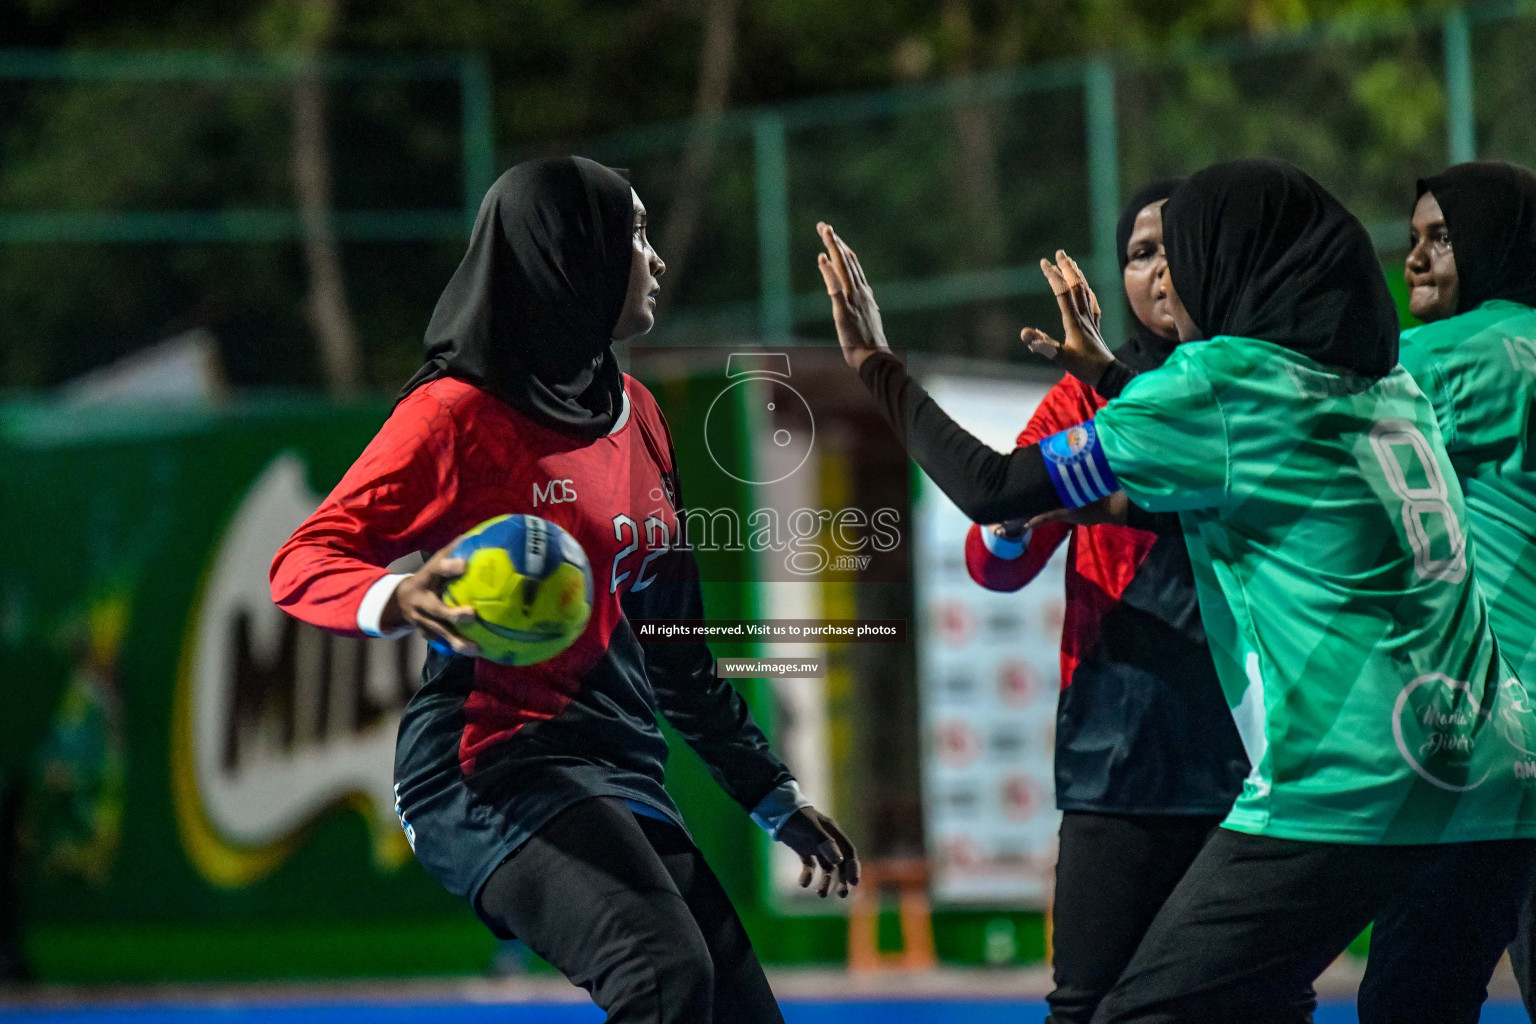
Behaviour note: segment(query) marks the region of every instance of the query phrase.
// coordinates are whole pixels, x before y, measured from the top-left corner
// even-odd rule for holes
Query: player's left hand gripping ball
[[[473,607],[476,620],[458,627],[459,633],[479,646],[481,656],[502,665],[525,666],[545,661],[568,649],[587,625],[593,601],[593,582],[588,558],[576,539],[551,521],[528,515],[504,515],[484,522],[465,535],[453,550],[453,557],[465,559],[465,573],[447,584],[442,595],[446,605]]]

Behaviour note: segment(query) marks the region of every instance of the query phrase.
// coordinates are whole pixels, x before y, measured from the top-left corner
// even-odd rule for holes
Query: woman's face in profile
[[[631,190],[633,202],[633,223],[631,235],[632,257],[628,287],[624,304],[612,334],[613,341],[628,341],[648,333],[654,327],[657,296],[659,292],[659,279],[665,272],[665,264],[652,247],[647,237],[647,212],[637,193]]]
[[[1410,223],[1410,250],[1405,262],[1404,277],[1409,293],[1409,308],[1412,315],[1426,323],[1453,316],[1457,305],[1459,285],[1452,243],[1440,205],[1432,192],[1426,191],[1418,199]]]
[[[1166,256],[1162,241],[1162,227],[1161,208],[1166,200],[1159,200],[1144,207],[1137,214],[1125,253],[1127,261],[1123,276],[1123,284],[1134,315],[1146,327],[1165,339],[1177,339],[1177,329],[1168,308],[1166,282]]]

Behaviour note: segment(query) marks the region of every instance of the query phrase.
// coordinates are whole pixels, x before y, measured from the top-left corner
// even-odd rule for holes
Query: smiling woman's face
[[[1420,197],[1415,207],[1410,224],[1410,250],[1405,262],[1404,277],[1409,293],[1409,308],[1412,315],[1427,323],[1455,315],[1459,285],[1452,243],[1440,205],[1432,192],[1426,191]]]
[[[634,214],[632,235],[632,260],[628,288],[624,304],[612,335],[614,341],[626,341],[646,334],[653,328],[655,321],[656,299],[659,289],[659,278],[665,273],[665,264],[652,247],[647,236],[647,212],[638,195],[632,190]]]

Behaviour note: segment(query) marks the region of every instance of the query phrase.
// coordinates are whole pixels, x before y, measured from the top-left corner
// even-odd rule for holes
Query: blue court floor
[[[258,999],[233,1002],[160,1003],[26,1007],[0,1005],[0,1020],[7,1024],[287,1024],[600,1024],[603,1015],[593,1006],[570,1003],[418,1002],[391,1003],[361,1002],[264,1003]],[[864,999],[856,1001],[783,1001],[786,1024],[1035,1024],[1043,1019],[1046,1005],[1041,1001],[921,999],[917,1000]],[[1523,1011],[1516,1003],[1488,1003],[1481,1019],[1486,1024],[1529,1024]],[[1330,1001],[1320,1005],[1315,1024],[1344,1024],[1357,1021],[1353,1002]]]

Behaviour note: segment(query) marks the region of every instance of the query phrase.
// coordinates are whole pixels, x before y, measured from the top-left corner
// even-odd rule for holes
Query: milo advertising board
[[[373,866],[390,872],[412,857],[391,807],[391,770],[398,717],[417,684],[424,646],[417,636],[375,642],[329,635],[280,612],[268,596],[265,568],[275,550],[322,500],[310,487],[307,463],[299,452],[288,449],[271,460],[248,487],[218,539],[193,598],[187,637],[177,666],[171,724],[171,776],[178,831],[191,862],[205,881],[226,888],[244,888],[267,876],[292,855],[310,824],[331,807],[350,806],[366,822]]]
[[[334,955],[380,924],[417,918],[460,939],[437,944],[440,969],[456,966],[487,943],[458,906],[415,866],[393,813],[390,777],[398,715],[416,686],[422,650],[416,639],[368,642],[330,636],[280,613],[267,595],[267,568],[277,545],[315,506],[380,423],[386,409],[265,405],[221,413],[89,413],[10,409],[4,421],[3,455],[9,479],[0,501],[12,553],[0,571],[0,632],[5,670],[4,775],[24,793],[20,823],[24,920],[28,947],[41,975],[65,979],[254,975],[284,970],[346,970]]]

